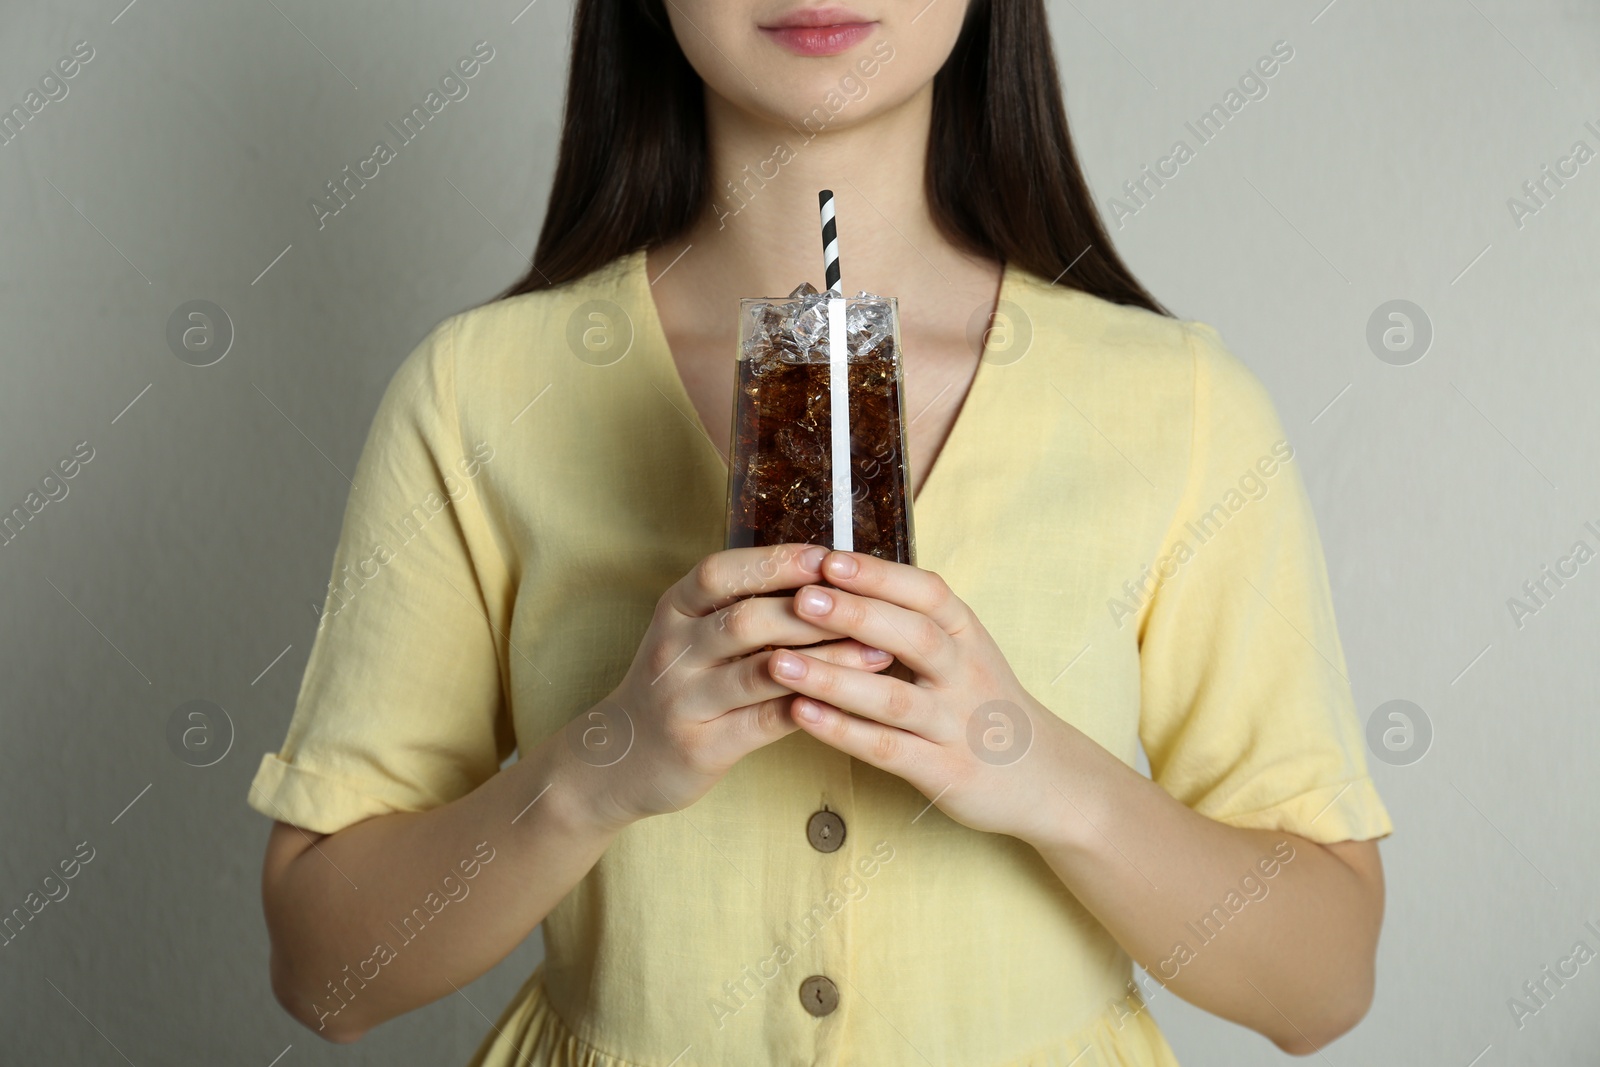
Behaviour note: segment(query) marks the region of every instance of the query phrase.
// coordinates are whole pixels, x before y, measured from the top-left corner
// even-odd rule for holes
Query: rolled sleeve
[[[503,692],[501,653],[486,604],[503,603],[504,566],[494,551],[478,493],[482,468],[494,455],[488,442],[462,442],[455,400],[452,322],[439,325],[401,364],[387,386],[368,433],[347,503],[326,599],[284,743],[278,752],[264,755],[250,788],[248,804],[263,815],[327,834],[374,815],[434,808],[469,792],[495,773],[514,745]]]
[[[1186,806],[1228,825],[1286,831],[1320,842],[1379,838],[1392,832],[1389,816],[1367,771],[1362,736],[1334,614],[1324,556],[1308,496],[1279,418],[1264,387],[1205,324],[1187,323],[1194,368],[1193,442],[1187,487],[1153,567],[1156,582],[1141,624],[1141,736],[1155,781]]]

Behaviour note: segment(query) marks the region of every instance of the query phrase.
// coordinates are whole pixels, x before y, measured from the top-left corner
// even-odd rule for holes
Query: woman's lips
[[[876,26],[873,22],[850,22],[821,26],[762,27],[762,31],[782,47],[798,55],[807,56],[830,56],[844,52],[871,34]]]

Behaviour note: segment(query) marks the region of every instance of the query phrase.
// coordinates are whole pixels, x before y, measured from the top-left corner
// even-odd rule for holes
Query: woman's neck
[[[835,191],[843,286],[849,294],[863,289],[891,296],[961,283],[970,275],[990,276],[993,267],[959,251],[937,230],[929,209],[923,180],[933,97],[931,85],[895,109],[852,125],[849,102],[827,121],[810,120],[798,129],[761,120],[708,93],[707,109],[711,186],[708,209],[686,235],[652,256],[653,278],[666,270],[683,275],[671,287],[681,293],[687,282],[719,304],[730,295],[783,295],[806,279],[821,288],[823,267],[817,192],[825,187]]]

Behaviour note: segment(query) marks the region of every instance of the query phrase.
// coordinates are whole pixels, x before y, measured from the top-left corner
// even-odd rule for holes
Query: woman
[[[262,760],[250,803],[276,820],[262,875],[275,989],[288,1012],[337,1042],[469,984],[543,923],[546,958],[486,1037],[474,1064],[603,1065],[784,1062],[1170,1065],[1176,1062],[1145,1004],[1163,988],[1303,1055],[1353,1027],[1369,1007],[1384,888],[1375,841],[1391,829],[1365,764],[1314,518],[1270,398],[1209,326],[1172,319],[1129,274],[1100,225],[1071,150],[1041,0],[865,0],[849,10],[790,0],[579,0],[561,158],[532,271],[506,298],[447,320],[399,367],[376,415],[347,512],[330,593],[285,746]],[[819,271],[816,189],[837,190],[846,287],[897,295],[902,309],[919,568],[803,545],[722,551],[737,296],[783,293]],[[1142,741],[1154,781],[1132,770]]]

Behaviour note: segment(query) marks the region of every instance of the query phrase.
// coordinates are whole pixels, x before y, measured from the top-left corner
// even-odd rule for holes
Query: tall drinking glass
[[[915,566],[915,536],[909,486],[897,299],[862,294],[842,300],[847,352],[843,364],[832,354],[830,294],[817,292],[807,284],[786,298],[741,299],[737,373],[729,467],[727,548],[798,542],[852,550]],[[844,419],[835,419],[834,402],[844,403]]]

